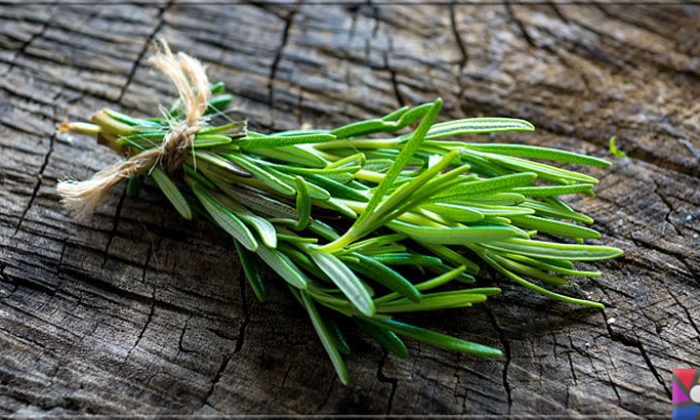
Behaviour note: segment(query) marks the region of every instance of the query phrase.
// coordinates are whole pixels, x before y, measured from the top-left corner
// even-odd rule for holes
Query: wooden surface
[[[700,8],[694,6],[457,5],[391,6],[387,5],[195,6],[169,3],[142,5],[0,6],[0,413],[94,413],[151,414],[282,413],[641,414],[669,415],[671,368],[700,368],[700,223]],[[115,190],[91,220],[73,222],[57,202],[56,178],[85,178],[116,159],[87,138],[54,134],[58,121],[86,119],[95,110],[108,106],[149,117],[172,98],[173,89],[145,62],[159,36],[205,61],[212,80],[223,80],[237,95],[238,114],[260,130],[295,128],[304,123],[323,128],[386,113],[398,106],[444,97],[444,118],[482,115],[527,118],[537,126],[536,134],[498,135],[498,139],[566,148],[608,158],[607,139],[614,134],[630,159],[614,159],[613,168],[586,170],[601,179],[596,198],[575,198],[568,201],[595,219],[604,243],[625,249],[623,258],[595,265],[605,273],[598,279],[578,280],[565,292],[604,301],[606,311],[592,311],[548,300],[496,276],[481,283],[502,285],[505,294],[473,309],[449,311],[415,319],[422,325],[504,349],[503,359],[485,360],[410,342],[411,359],[399,361],[350,329],[353,355],[347,358],[352,384],[344,388],[338,381],[306,317],[281,284],[268,272],[269,302],[261,306],[242,282],[229,238],[204,221],[186,223],[152,187],[139,199],[124,199],[122,186]]]

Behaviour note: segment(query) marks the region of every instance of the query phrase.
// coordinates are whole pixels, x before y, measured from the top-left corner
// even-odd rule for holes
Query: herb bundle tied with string
[[[306,129],[265,134],[248,130],[245,121],[213,125],[214,118],[232,102],[222,83],[210,84],[201,63],[183,53],[174,55],[163,41],[162,50],[150,60],[176,87],[180,98],[158,118],[137,118],[107,109],[95,113],[89,122],[62,123],[60,131],[91,135],[126,159],[101,171],[86,181],[60,181],[58,190],[66,207],[79,218],[90,214],[114,185],[127,180],[127,194],[135,197],[145,179],[156,185],[183,218],[205,217],[231,235],[247,280],[259,301],[267,299],[259,268],[261,261],[277,273],[306,312],[342,383],[350,381],[342,358],[351,351],[340,327],[351,323],[396,356],[408,357],[404,337],[479,356],[502,356],[497,349],[401,322],[401,313],[467,308],[501,292],[497,287],[473,287],[480,260],[513,281],[553,299],[598,308],[603,304],[558,294],[550,289],[569,283],[566,277],[598,277],[601,272],[576,269],[573,262],[609,259],[622,254],[617,248],[582,244],[584,240],[600,238],[598,232],[586,226],[594,220],[570,208],[559,196],[580,193],[591,195],[596,178],[539,161],[608,167],[604,160],[572,152],[520,144],[480,143],[446,140],[460,135],[535,130],[530,123],[518,119],[476,118],[436,122],[442,103],[440,99],[411,108],[404,107],[382,117],[353,123],[333,129]],[[350,321],[338,324],[339,316]]]

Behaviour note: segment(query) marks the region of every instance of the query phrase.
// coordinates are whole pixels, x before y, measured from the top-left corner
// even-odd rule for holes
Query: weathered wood
[[[696,6],[416,6],[353,4],[337,6],[184,6],[166,3],[145,5],[0,7],[0,323],[0,412],[25,414],[96,413],[260,413],[669,414],[671,368],[700,367],[699,236],[700,200],[700,9]],[[213,80],[222,80],[237,93],[238,115],[262,130],[294,128],[305,122],[322,128],[384,113],[403,105],[444,97],[446,118],[481,114],[527,118],[539,128],[535,134],[495,137],[607,155],[607,139],[613,134],[631,158],[616,160],[611,170],[589,170],[601,180],[596,197],[569,200],[594,217],[606,243],[625,249],[624,257],[599,265],[605,276],[576,282],[565,291],[605,302],[606,311],[590,311],[547,300],[497,277],[481,281],[504,287],[504,295],[473,309],[435,314],[417,322],[504,349],[505,358],[485,361],[411,342],[409,361],[388,356],[367,340],[352,333],[351,387],[340,385],[302,310],[269,274],[270,300],[260,306],[241,280],[229,238],[206,222],[183,222],[153,188],[138,199],[127,199],[119,187],[91,220],[71,221],[59,204],[55,188],[57,178],[86,177],[116,159],[84,138],[54,134],[58,121],[84,118],[105,105],[148,116],[173,95],[166,81],[145,63],[158,36],[205,61]]]

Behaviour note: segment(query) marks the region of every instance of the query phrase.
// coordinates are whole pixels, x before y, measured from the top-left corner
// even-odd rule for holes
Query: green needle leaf
[[[610,162],[601,159],[572,152],[536,146],[513,144],[487,143],[468,143],[463,146],[475,150],[492,153],[531,158],[541,159],[566,163],[586,165],[601,167],[610,167]]]
[[[598,277],[602,275],[599,271],[586,271],[576,270],[547,263],[537,259],[528,257],[521,255],[508,253],[504,255],[508,258],[522,262],[530,266],[553,272],[565,275],[585,277]]]
[[[357,253],[352,253],[347,255],[355,258],[359,261],[355,263],[346,260],[347,265],[357,272],[398,293],[414,302],[419,302],[421,298],[420,292],[407,280],[401,275],[395,271],[376,260]]]
[[[244,138],[239,140],[239,147],[243,150],[255,150],[263,148],[267,149],[301,144],[320,143],[335,140],[335,136],[331,134],[311,134],[307,135],[285,136],[268,136],[262,137]]]
[[[232,139],[228,136],[216,134],[197,134],[194,139],[192,145],[193,148],[204,148],[225,145],[231,143]]]
[[[434,125],[427,134],[426,139],[433,139],[454,136],[463,134],[482,133],[513,131],[529,132],[534,131],[534,126],[530,123],[524,120],[504,118],[473,118],[469,119],[455,120]]]
[[[328,241],[332,241],[338,238],[339,236],[336,230],[324,223],[319,220],[313,220],[307,228],[308,231]]]
[[[483,226],[461,227],[427,227],[419,226],[397,221],[391,221],[386,225],[399,232],[404,233],[413,239],[420,242],[429,244],[458,245],[471,243],[496,241],[521,235],[521,232],[515,228],[502,226]]]
[[[150,175],[151,177],[162,191],[166,197],[182,217],[188,220],[191,220],[193,216],[192,210],[184,196],[176,185],[168,175],[163,170],[156,166],[152,170]]]
[[[253,176],[261,181],[264,185],[281,194],[284,196],[293,196],[295,193],[294,189],[289,186],[270,172],[257,165],[250,160],[241,155],[231,154],[227,154],[226,158],[235,164],[249,171]]]
[[[266,292],[261,278],[259,272],[255,255],[254,253],[241,246],[239,242],[234,240],[234,244],[242,267],[245,275],[255,295],[260,302],[264,302],[266,299]]]
[[[144,150],[159,146],[167,133],[165,132],[152,132],[150,133],[144,133],[122,136],[117,139],[117,144],[136,148],[142,150]]]
[[[609,147],[610,153],[619,158],[625,158],[628,156],[616,146],[616,136],[612,136],[609,141]]]
[[[576,212],[572,210],[560,207],[556,207],[551,204],[532,200],[525,200],[522,204],[522,206],[535,210],[537,215],[546,216],[562,219],[577,221],[588,224],[593,223],[593,219],[585,215]]]
[[[587,192],[591,192],[593,185],[591,184],[573,184],[563,186],[559,185],[555,186],[529,186],[516,188],[512,191],[531,197],[540,197],[555,196]]]
[[[326,273],[360,312],[367,316],[373,316],[375,311],[371,296],[365,287],[353,272],[339,259],[333,255],[320,251],[308,247],[308,254],[321,270]]]
[[[325,189],[309,181],[309,179],[316,175],[306,175],[305,181],[309,196],[313,199],[320,200],[327,200],[332,198],[331,193]],[[281,181],[286,184],[294,190],[296,187],[296,182],[295,177],[287,174],[283,172],[277,170],[271,167],[268,167],[267,170]]]
[[[325,168],[328,162],[318,155],[307,150],[298,145],[293,146],[289,146],[273,148],[265,148],[255,149],[255,154],[277,160],[281,162],[296,164],[306,167],[317,168]]]
[[[444,295],[436,293],[434,294],[424,295],[420,302],[411,302],[405,299],[400,299],[389,302],[377,304],[376,308],[378,313],[393,313],[440,310],[441,309],[458,308],[471,306],[474,303],[486,302],[486,296],[482,294],[465,293]]]
[[[232,213],[251,226],[256,230],[265,244],[271,248],[275,248],[277,244],[277,233],[273,224],[266,219],[257,215],[232,199],[221,194],[211,193],[211,195]]]
[[[307,185],[303,178],[299,176],[296,176],[296,192],[297,190],[296,205],[297,213],[299,219],[295,227],[298,230],[304,230],[308,225],[310,220],[311,210],[311,199]]]
[[[441,109],[442,103],[442,99],[437,99],[433,104],[411,137],[405,145],[375,191],[365,210],[355,223],[358,224],[363,220],[370,216],[381,202],[384,196],[389,190],[403,169],[420,145]]]
[[[404,107],[380,119],[374,119],[352,123],[334,130],[330,132],[335,135],[340,139],[380,132],[397,131],[407,126],[412,124],[428,112],[435,103],[426,103],[409,110]]]
[[[275,249],[263,245],[257,248],[257,252],[261,259],[292,286],[299,289],[305,289],[310,281],[302,271],[285,255]]]
[[[245,177],[250,177],[253,175],[240,166],[213,153],[198,150],[193,153],[193,158],[189,159],[187,163],[194,167],[196,163],[203,161],[218,169],[222,169],[234,175]]]
[[[373,319],[365,318],[365,320],[379,327],[387,329],[397,334],[428,343],[436,346],[465,353],[481,356],[494,357],[501,357],[502,353],[500,350],[479,344],[463,340],[429,330],[392,320],[382,319]]]
[[[587,300],[573,298],[550,291],[534,284],[526,280],[505,268],[487,254],[483,254],[482,257],[491,265],[500,272],[515,281],[515,282],[553,299],[565,302],[583,305],[600,309],[604,309],[604,305],[600,303]]]
[[[336,345],[334,339],[320,315],[308,293],[302,290],[300,293],[302,302],[308,313],[314,328],[331,360],[337,374],[341,382],[345,385],[349,385],[349,377],[344,363]]]
[[[134,197],[138,196],[143,184],[144,180],[144,175],[139,175],[131,177],[128,181],[126,189],[126,193],[128,197]]]
[[[550,180],[554,182],[560,182],[561,179],[582,183],[597,184],[598,180],[589,176],[575,172],[540,163],[534,162],[519,158],[500,155],[490,154],[486,158],[494,163],[502,165],[507,168],[518,171],[525,171],[537,173],[540,178]]]
[[[536,268],[523,264],[517,262],[495,254],[491,257],[505,268],[522,275],[528,276],[556,286],[565,285],[569,283],[563,278],[546,273]]]
[[[369,322],[364,321],[356,317],[352,317],[353,321],[366,333],[371,337],[376,340],[379,344],[390,352],[403,359],[406,359],[409,355],[406,347],[402,340],[393,332],[384,328],[375,325]]]
[[[432,198],[433,203],[441,201],[443,197],[463,197],[467,198],[474,195],[484,195],[488,193],[503,192],[508,191],[516,187],[530,184],[533,180],[537,178],[537,174],[529,172],[507,175],[488,179],[463,183],[449,189]]]
[[[624,253],[619,249],[610,247],[589,245],[584,245],[562,244],[515,238],[505,240],[486,243],[482,246],[492,249],[535,257],[542,257],[550,259],[579,260],[585,260],[590,261],[614,258]]]
[[[476,209],[472,209],[468,207],[456,204],[434,203],[427,203],[420,206],[421,209],[429,210],[449,219],[458,222],[477,222],[483,219],[484,215]]]
[[[211,127],[207,127],[202,129],[197,133],[200,135],[221,134],[235,137],[237,138],[242,136],[240,135],[245,135],[247,125],[245,121],[239,121],[219,126]]]
[[[252,234],[240,219],[230,212],[214,199],[202,188],[195,184],[192,187],[194,193],[205,209],[215,222],[238,241],[246,248],[251,251],[255,251],[259,248],[257,242]]]
[[[412,253],[383,253],[385,254],[373,255],[371,258],[385,265],[397,265],[402,266],[406,265],[411,266],[440,266],[443,262],[438,258],[431,256]]]
[[[333,197],[354,200],[362,202],[367,202],[368,200],[367,195],[360,192],[341,183],[322,175],[316,174],[309,174],[304,178],[309,182],[315,184],[328,191]],[[322,197],[312,197],[319,199],[327,199]]]
[[[527,229],[533,229],[540,232],[572,238],[593,239],[600,238],[600,234],[596,231],[592,229],[556,220],[539,217],[537,216],[526,215],[522,216],[509,216],[513,223],[520,227]]]
[[[345,355],[349,355],[351,352],[351,350],[337,323],[333,321],[332,317],[326,317],[324,320],[329,334],[333,339],[334,344],[338,348],[339,352]]]

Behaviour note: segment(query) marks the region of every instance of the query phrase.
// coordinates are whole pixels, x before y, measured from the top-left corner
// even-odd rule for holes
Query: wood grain
[[[338,5],[180,5],[173,1],[126,5],[0,6],[0,381],[0,414],[118,413],[122,414],[369,413],[667,415],[670,409],[671,368],[700,367],[700,223],[700,8],[691,5],[659,6],[491,5],[374,5],[361,2]],[[58,203],[56,179],[86,177],[116,159],[85,138],[54,134],[59,121],[86,119],[93,111],[108,106],[139,115],[151,115],[174,95],[171,87],[146,62],[158,37],[205,61],[212,79],[225,81],[237,96],[235,117],[246,118],[259,130],[290,129],[306,123],[324,128],[382,114],[399,106],[444,97],[444,119],[480,115],[526,118],[537,126],[536,134],[496,135],[499,140],[554,146],[608,158],[607,141],[612,134],[630,158],[614,160],[613,168],[586,170],[601,179],[596,198],[571,198],[569,203],[594,217],[604,243],[625,249],[624,257],[597,265],[605,276],[576,282],[565,292],[605,302],[606,311],[593,311],[553,302],[495,276],[480,281],[504,287],[504,294],[479,307],[416,319],[420,324],[503,349],[505,357],[493,361],[470,357],[410,342],[411,359],[400,360],[386,354],[347,325],[354,353],[347,359],[352,385],[341,386],[303,312],[269,272],[270,301],[261,306],[241,279],[230,239],[206,222],[183,222],[154,189],[147,189],[140,199],[127,199],[120,186],[90,220],[72,221]]]

